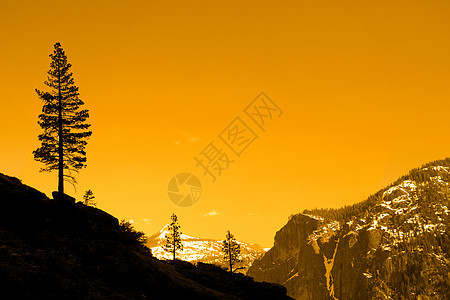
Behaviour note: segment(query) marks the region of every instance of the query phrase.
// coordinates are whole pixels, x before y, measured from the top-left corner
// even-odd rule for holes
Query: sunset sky
[[[275,233],[286,223],[289,215],[314,207],[337,207],[361,201],[415,167],[430,161],[447,157],[450,149],[450,1],[92,1],[1,1],[0,9],[0,102],[0,172],[15,177],[50,196],[57,187],[57,173],[38,173],[43,164],[34,161],[32,153],[39,145],[37,136],[42,132],[37,121],[43,105],[33,89],[48,89],[44,84],[54,43],[60,42],[68,57],[82,99],[90,111],[93,134],[87,148],[87,168],[78,173],[76,191],[67,183],[66,192],[80,200],[87,189],[92,189],[100,208],[121,219],[133,220],[136,228],[152,235],[169,222],[172,212],[179,216],[182,233],[207,238],[224,238],[228,228],[239,240],[271,247]],[[220,141],[219,134],[237,117],[241,117],[259,137],[238,157],[222,146],[235,161],[213,184],[193,159],[212,141]],[[167,186],[173,175],[188,171],[199,178],[203,186],[202,196],[194,206],[179,208],[168,199]],[[270,121],[265,132],[247,117],[243,109],[261,93],[265,92],[284,113]]]

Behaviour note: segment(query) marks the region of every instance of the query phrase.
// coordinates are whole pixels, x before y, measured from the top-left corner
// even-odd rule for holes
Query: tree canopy
[[[223,254],[224,252],[224,260],[229,263],[229,271],[233,273],[233,264],[241,261],[240,258],[240,246],[237,242],[233,234],[232,235],[228,229],[226,236],[224,241],[223,239],[222,250]]]
[[[91,136],[92,132],[88,130],[91,125],[86,122],[89,117],[89,111],[81,107],[85,104],[79,97],[79,88],[75,86],[72,72],[70,72],[71,64],[67,62],[67,57],[60,43],[55,43],[53,54],[50,54],[51,61],[47,79],[44,83],[50,90],[46,92],[36,89],[37,94],[44,104],[40,115],[38,123],[44,132],[38,136],[41,146],[33,152],[35,160],[40,161],[46,165],[40,171],[47,172],[58,170],[58,194],[61,199],[64,193],[64,181],[70,181],[72,184],[77,183],[71,171],[77,172],[86,166],[86,155],[85,148],[87,144],[87,139]],[[64,174],[65,169],[68,173]]]

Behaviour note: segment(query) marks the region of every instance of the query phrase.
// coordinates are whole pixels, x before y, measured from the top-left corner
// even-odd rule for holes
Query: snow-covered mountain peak
[[[201,262],[219,265],[223,265],[222,240],[207,239],[195,237],[182,233],[181,236],[183,247],[183,251],[177,251],[177,258],[183,260],[193,262]],[[170,235],[169,225],[167,224],[158,232],[148,238],[147,245],[151,250],[154,256],[159,259],[172,259],[172,254],[165,251],[163,247],[166,241],[166,235]],[[262,247],[256,244],[251,244],[240,241],[237,241],[241,248],[241,257],[243,261],[240,265],[246,269],[250,266],[255,259],[261,257],[265,252]]]
[[[150,239],[155,239],[159,240],[164,241],[166,240],[166,236],[168,236],[171,234],[169,229],[170,225],[171,224],[166,224],[159,232],[150,237]],[[200,238],[193,237],[182,233],[181,235],[181,239],[184,240],[197,240]]]

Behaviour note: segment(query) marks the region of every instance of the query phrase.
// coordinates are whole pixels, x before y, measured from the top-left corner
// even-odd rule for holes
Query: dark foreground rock
[[[0,294],[2,299],[174,299],[178,298],[189,299],[290,299],[286,294],[286,288],[277,284],[258,282],[241,274],[232,274],[212,265],[200,263],[196,265],[181,261],[169,262],[160,261],[153,257],[149,251],[121,229],[116,218],[99,209],[76,203],[52,200],[36,190],[22,184],[18,179],[0,174]]]

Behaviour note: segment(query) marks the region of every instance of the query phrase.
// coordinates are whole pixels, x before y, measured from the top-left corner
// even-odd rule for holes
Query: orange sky
[[[448,157],[450,96],[450,1],[235,1],[126,1],[77,1],[69,4],[65,1],[2,1],[0,12],[0,102],[0,172],[21,178],[23,182],[49,194],[57,188],[57,174],[39,174],[40,164],[33,161],[32,153],[39,145],[37,136],[41,131],[36,121],[42,106],[34,91],[35,87],[43,90],[53,45],[58,40],[66,51],[81,97],[90,111],[93,134],[88,146],[88,167],[79,173],[77,191],[67,184],[66,191],[80,200],[85,190],[92,189],[101,208],[122,219],[134,219],[137,228],[151,234],[170,221],[171,212],[178,214],[183,232],[202,237],[223,238],[228,228],[239,239],[268,247],[272,245],[275,232],[285,224],[289,215],[312,207],[336,207],[360,201],[421,163]],[[243,110],[262,90],[282,108],[284,114],[270,123],[266,132],[258,131],[259,137],[214,184],[195,165],[194,157],[236,117],[245,115]],[[180,172],[190,172],[198,176],[205,188],[197,205],[180,209],[169,201],[165,190],[171,177]],[[214,210],[219,215],[203,216]]]

